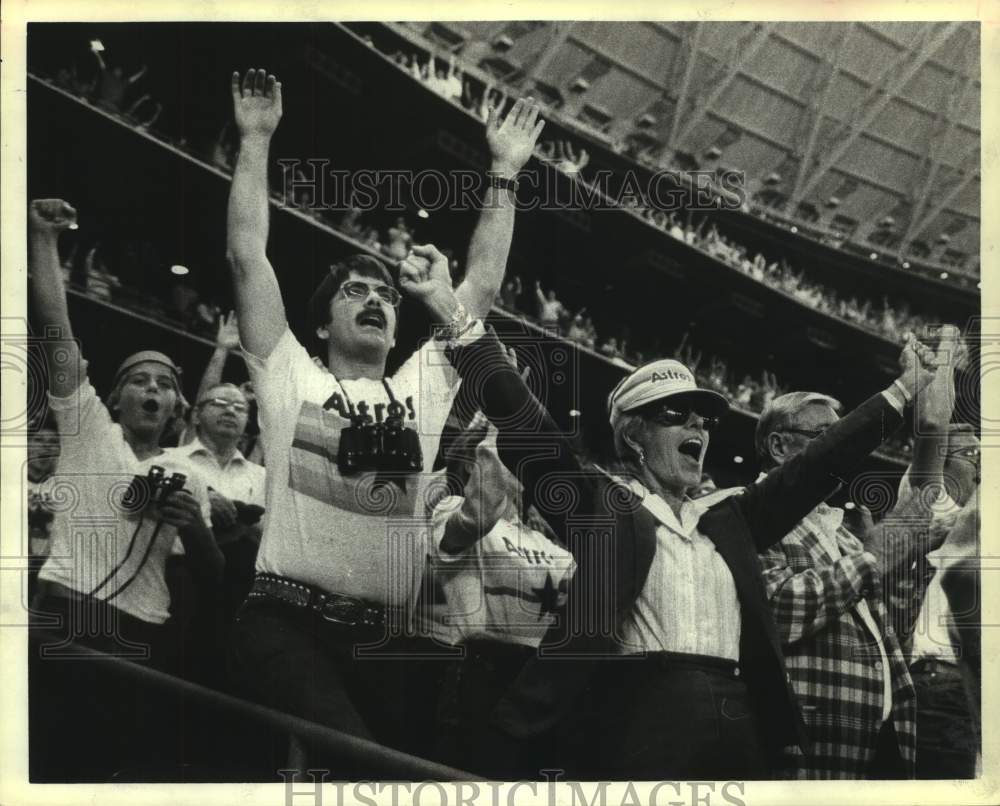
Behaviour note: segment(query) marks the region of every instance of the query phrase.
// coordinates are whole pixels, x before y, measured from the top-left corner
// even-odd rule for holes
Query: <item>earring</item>
[[[644,449],[640,446],[637,451],[638,458],[640,465],[645,465],[646,461],[646,455]]]

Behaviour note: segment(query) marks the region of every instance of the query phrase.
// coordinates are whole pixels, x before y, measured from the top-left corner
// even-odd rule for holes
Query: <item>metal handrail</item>
[[[74,653],[91,661],[106,663],[111,673],[129,677],[155,688],[166,689],[254,721],[261,725],[307,741],[344,759],[363,762],[367,768],[374,766],[383,769],[402,780],[483,780],[480,776],[408,754],[272,708],[245,700],[79,644],[71,643]],[[43,639],[50,637],[46,632],[31,630],[29,634],[32,645],[40,645]]]

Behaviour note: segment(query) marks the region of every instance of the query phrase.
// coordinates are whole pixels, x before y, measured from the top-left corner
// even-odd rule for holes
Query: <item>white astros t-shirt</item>
[[[427,536],[425,501],[435,482],[443,484],[443,474],[429,472],[438,450],[440,435],[460,382],[440,343],[429,339],[385,384],[382,380],[360,379],[339,381],[327,370],[316,365],[288,328],[265,361],[243,350],[258,400],[267,471],[267,503],[256,571],[290,578],[331,592],[350,595],[383,604],[404,605],[413,601],[423,569]],[[404,425],[418,430],[425,471],[387,482],[372,471],[342,476],[337,463],[341,430],[351,424],[337,409],[366,404],[371,414],[393,400],[405,406]],[[481,324],[467,335],[482,335]]]
[[[430,635],[448,644],[457,645],[469,640],[482,639],[537,648],[556,619],[555,610],[565,603],[569,583],[575,573],[576,565],[571,553],[521,522],[502,519],[473,545],[456,554],[449,554],[440,548],[449,518],[463,505],[463,497],[451,496],[440,501],[432,515],[431,563],[425,585],[433,594],[433,600],[427,602],[420,622]]]
[[[76,394],[66,398],[49,397],[49,404],[59,428],[61,447],[58,469],[48,482],[54,514],[49,555],[38,577],[104,600],[137,619],[160,625],[169,619],[170,596],[164,573],[167,558],[185,552],[175,527],[159,523],[147,514],[132,514],[123,505],[123,498],[135,474],[145,478],[152,466],[164,467],[166,477],[177,471],[187,476],[184,486],[200,503],[205,524],[210,526],[210,509],[206,485],[190,462],[168,452],[139,461],[126,441],[121,426],[113,421],[88,380],[84,380]]]

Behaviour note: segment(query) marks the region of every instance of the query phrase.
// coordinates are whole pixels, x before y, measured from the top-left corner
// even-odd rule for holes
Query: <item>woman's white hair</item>
[[[643,418],[636,412],[624,412],[617,417],[613,425],[614,445],[615,453],[619,461],[627,465],[638,465],[638,456],[635,448],[626,441],[626,436],[631,437],[634,441],[643,424]]]

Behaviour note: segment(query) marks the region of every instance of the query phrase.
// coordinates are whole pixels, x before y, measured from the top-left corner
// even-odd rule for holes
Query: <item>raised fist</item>
[[[400,274],[400,284],[404,292],[425,302],[432,296],[439,294],[452,295],[452,286],[448,258],[433,245],[412,245],[411,254],[399,264]]]
[[[911,399],[924,390],[934,378],[937,369],[946,359],[947,352],[951,346],[950,342],[940,346],[941,355],[919,341],[911,333],[900,355],[900,370],[899,381],[907,391]]]
[[[32,232],[57,234],[66,229],[75,229],[77,212],[71,205],[60,199],[36,199],[29,204],[29,227]]]

